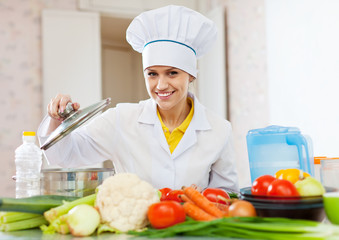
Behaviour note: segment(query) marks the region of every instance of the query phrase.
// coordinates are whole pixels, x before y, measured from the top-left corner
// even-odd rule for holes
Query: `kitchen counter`
[[[29,240],[37,239],[48,240],[128,240],[126,239],[135,240],[144,240],[149,238],[143,237],[138,237],[130,235],[120,234],[108,233],[104,233],[100,235],[96,235],[87,237],[75,237],[69,234],[68,235],[54,234],[51,235],[47,234],[42,234],[42,231],[38,229],[34,229],[30,230],[26,230],[13,232],[0,232],[0,240],[10,240],[14,239]],[[166,238],[166,240],[192,239],[193,240],[205,240],[209,239],[213,240],[224,239],[229,239],[227,238],[218,238],[196,237],[174,237],[172,238]],[[228,238],[233,240],[236,238]],[[157,239],[152,238],[155,240]]]

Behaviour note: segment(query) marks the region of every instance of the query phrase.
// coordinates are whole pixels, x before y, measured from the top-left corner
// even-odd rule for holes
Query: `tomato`
[[[294,184],[291,182],[287,180],[283,179],[276,179],[270,184],[267,191],[267,195],[270,196],[298,196],[300,195],[297,190]]]
[[[209,201],[218,203],[227,204],[227,203],[219,198],[218,199],[218,195],[219,195],[224,198],[229,199],[230,199],[229,195],[228,194],[225,190],[217,188],[208,188],[204,190],[202,194],[206,197]]]
[[[159,189],[159,190],[161,194],[160,201],[162,201],[166,200],[166,197],[169,192],[173,190],[169,188],[161,188],[163,189]]]
[[[251,192],[254,195],[265,195],[267,194],[267,190],[269,186],[276,178],[270,175],[263,175],[255,179],[255,180],[252,185]]]
[[[147,215],[151,225],[155,228],[158,229],[165,228],[169,227],[178,223],[184,222],[186,218],[186,214],[184,209],[182,205],[179,203],[175,201],[164,201],[156,203],[153,204],[149,207]]]
[[[184,202],[179,198],[179,194],[180,195],[184,194],[182,190],[172,190],[168,192],[164,200],[170,200],[180,202]]]

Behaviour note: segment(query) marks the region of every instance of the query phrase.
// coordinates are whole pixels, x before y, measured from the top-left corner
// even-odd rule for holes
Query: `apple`
[[[305,178],[296,182],[295,185],[301,197],[302,196],[319,196],[324,194],[325,192],[325,190],[321,183],[316,179],[312,177],[308,177],[306,178]]]

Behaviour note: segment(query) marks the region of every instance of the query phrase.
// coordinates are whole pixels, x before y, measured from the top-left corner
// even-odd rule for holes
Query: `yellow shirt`
[[[162,126],[167,142],[169,146],[170,152],[173,153],[173,152],[179,143],[182,138],[192,119],[193,118],[194,108],[193,100],[190,98],[188,98],[188,101],[191,107],[191,109],[188,115],[184,121],[182,122],[180,126],[176,128],[170,133],[169,129],[166,126],[163,122],[161,117],[159,111],[157,111],[157,114]]]

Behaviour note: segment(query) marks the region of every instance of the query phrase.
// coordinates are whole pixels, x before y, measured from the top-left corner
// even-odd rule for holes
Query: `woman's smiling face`
[[[166,111],[174,109],[177,107],[183,106],[187,103],[186,98],[187,100],[188,88],[189,84],[194,78],[186,72],[174,67],[166,66],[152,66],[147,68],[144,72],[145,80],[148,93],[150,97],[154,99],[160,109]]]

